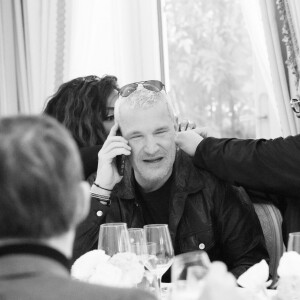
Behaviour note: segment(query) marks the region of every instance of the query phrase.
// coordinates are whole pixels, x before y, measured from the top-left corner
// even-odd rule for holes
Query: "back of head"
[[[80,77],[67,82],[61,85],[56,93],[51,97],[46,106],[44,113],[53,117],[66,126],[71,132],[79,147],[86,147],[101,144],[105,141],[106,137],[105,129],[103,123],[106,117],[106,112],[107,100],[113,90],[118,90],[117,79],[116,77],[107,75],[102,78],[95,76]]]
[[[17,116],[0,119],[0,238],[27,238],[32,239],[47,238],[63,234],[77,222],[78,206],[78,187],[82,177],[82,167],[76,145],[68,132],[53,119],[45,116]]]

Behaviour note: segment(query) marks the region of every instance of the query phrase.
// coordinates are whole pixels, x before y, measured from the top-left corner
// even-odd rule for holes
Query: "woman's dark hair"
[[[93,76],[80,77],[62,84],[57,91],[49,100],[44,110],[44,113],[53,117],[63,124],[71,132],[79,147],[86,147],[103,144],[107,135],[103,126],[103,122],[107,116],[107,112],[106,107],[108,98],[114,89],[118,91],[119,89],[117,82],[117,78],[114,76],[107,75],[101,78]]]

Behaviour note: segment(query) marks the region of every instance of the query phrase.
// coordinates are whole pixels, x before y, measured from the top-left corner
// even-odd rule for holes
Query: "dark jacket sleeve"
[[[99,229],[101,224],[105,223],[107,215],[110,209],[108,206],[101,204],[97,198],[91,197],[90,201],[90,208],[88,216],[78,225],[75,238],[73,250],[73,261],[90,250],[97,249]],[[96,177],[96,172],[90,176],[87,180],[91,186]]]
[[[86,179],[93,173],[97,171],[98,161],[98,153],[102,147],[102,145],[95,145],[97,146],[88,147],[84,147],[79,149],[82,162],[84,170],[84,178]]]
[[[91,205],[89,213],[86,219],[77,227],[73,250],[73,262],[79,257],[87,252],[97,248],[100,225],[104,223],[108,212],[111,209],[107,206],[103,205],[95,198],[91,198]]]
[[[300,174],[299,170],[300,162],[300,135],[284,138],[279,138],[271,140],[260,139],[256,140],[248,139],[244,140],[236,139],[218,139],[210,137],[204,139],[198,146],[195,155],[194,160],[194,164],[211,172],[216,176],[226,181],[251,189],[258,190],[263,192],[277,194],[290,197],[298,197],[300,189]]]
[[[216,212],[217,226],[221,242],[222,252],[229,271],[237,278],[248,269],[248,268],[264,259],[269,263],[269,255],[267,250],[263,233],[260,223],[253,206],[251,202],[243,198],[236,188],[222,182],[219,188],[225,192],[225,196],[221,198],[215,199],[216,207]]]

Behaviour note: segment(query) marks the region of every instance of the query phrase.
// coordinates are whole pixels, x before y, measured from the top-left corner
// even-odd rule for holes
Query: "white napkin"
[[[104,250],[94,250],[89,252],[88,252],[77,259],[74,263],[71,269],[71,275],[75,278],[82,281],[90,282],[90,283],[107,285],[119,287],[131,287],[141,282],[144,275],[144,267],[139,261],[138,257],[133,253],[118,253],[111,257],[105,254]]]
[[[300,277],[300,256],[297,252],[293,251],[289,251],[284,253],[279,262],[279,265],[277,271],[279,277],[289,277],[291,276]]]
[[[251,267],[238,278],[237,283],[242,287],[246,288],[250,290],[257,291],[264,289],[271,283],[267,282],[269,275],[269,267],[266,261],[262,259],[262,261],[256,264]]]
[[[71,271],[72,276],[77,279],[84,281],[89,281],[89,279],[95,272],[98,265],[101,265],[107,262],[110,258],[110,256],[106,255],[104,250],[93,250],[86,253],[77,259],[72,266]]]

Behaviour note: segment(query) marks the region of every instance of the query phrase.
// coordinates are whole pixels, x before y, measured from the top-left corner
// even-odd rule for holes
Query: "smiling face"
[[[168,179],[171,175],[176,152],[175,139],[175,129],[173,120],[170,115],[166,102],[158,102],[149,107],[133,107],[125,103],[120,108],[120,125],[123,137],[128,140],[132,151],[130,161],[134,170],[135,177],[140,186],[147,192],[153,191],[159,189]]]

